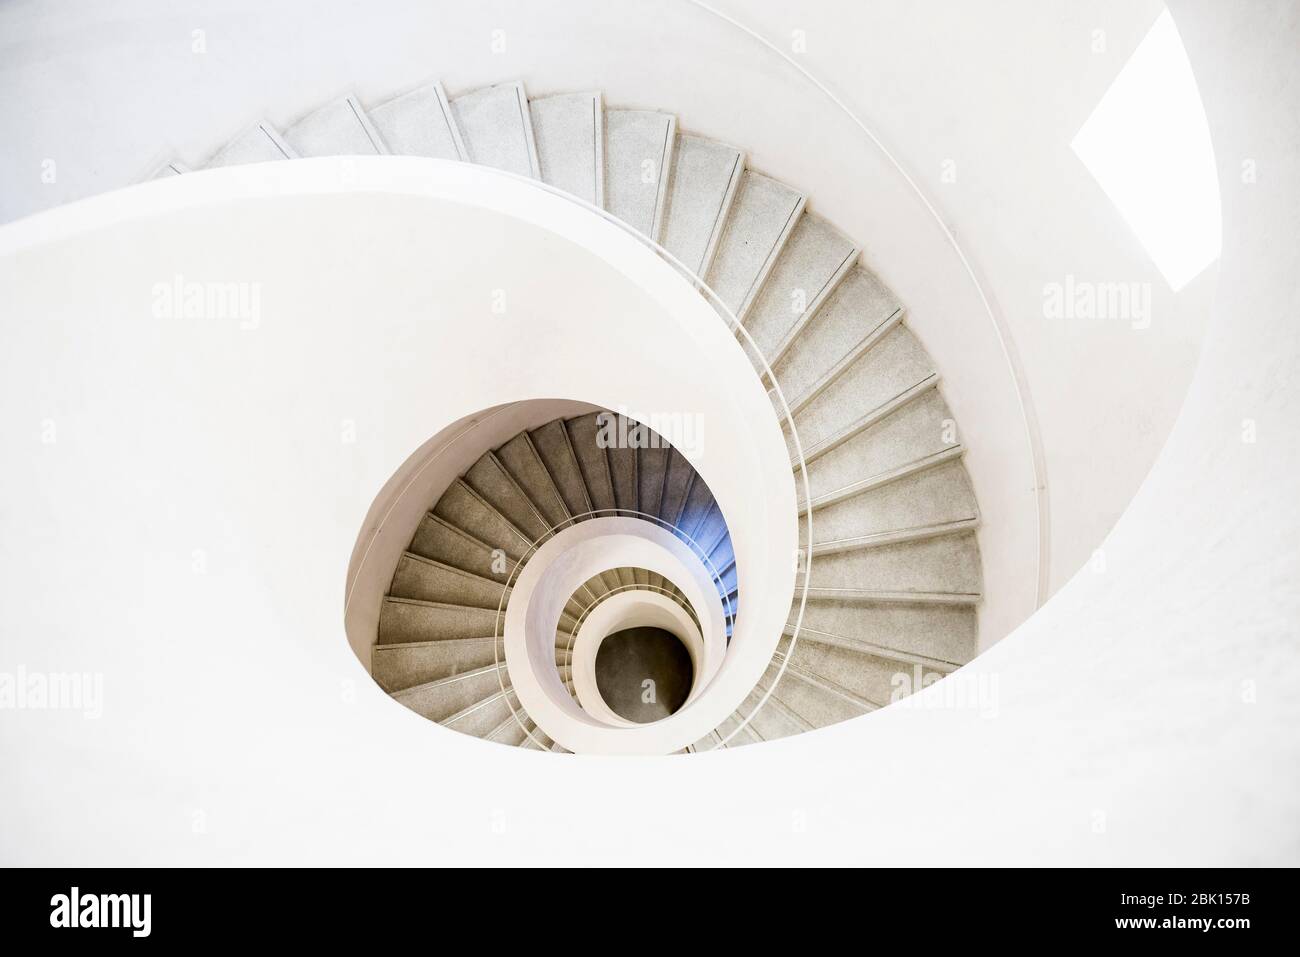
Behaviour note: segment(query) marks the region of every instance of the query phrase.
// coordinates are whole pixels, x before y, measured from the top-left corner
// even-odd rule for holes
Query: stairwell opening
[[[616,631],[603,639],[596,654],[595,669],[597,687],[606,704],[619,716],[637,723],[648,723],[668,717],[680,709],[687,699],[694,681],[694,671],[689,651],[679,638],[668,630],[655,627],[641,626]]]

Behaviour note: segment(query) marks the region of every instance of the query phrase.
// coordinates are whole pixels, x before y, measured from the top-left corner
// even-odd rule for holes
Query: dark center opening
[[[639,723],[648,723],[670,716],[685,703],[693,680],[693,667],[688,650],[676,636],[666,630],[654,627],[634,627],[612,633],[601,642],[595,661],[595,673],[599,692],[608,706],[621,717]]]

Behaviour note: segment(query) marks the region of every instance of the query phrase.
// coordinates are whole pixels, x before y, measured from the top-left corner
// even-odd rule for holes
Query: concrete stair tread
[[[384,691],[391,693],[490,666],[497,662],[504,663],[504,652],[500,639],[488,636],[473,638],[438,640],[374,646],[372,650],[372,673],[376,681]]]
[[[983,590],[979,551],[973,531],[965,530],[868,548],[826,553],[814,551],[809,579],[815,590],[814,597],[842,597],[848,600],[888,600],[881,596],[896,594],[899,600],[947,600],[960,604],[977,602]],[[802,586],[804,575],[796,578],[796,589]]]
[[[460,570],[504,584],[513,569],[515,561],[504,554],[505,549],[495,549],[474,536],[430,512],[423,517],[410,544],[409,551],[415,555],[434,560]]]
[[[560,94],[531,100],[529,106],[541,177],[543,181],[598,207],[603,207],[604,191],[604,136],[602,95],[598,92]]]
[[[805,458],[808,464],[808,483],[814,507],[828,504],[879,484],[964,454],[950,411],[935,386],[910,393],[910,399],[897,404],[887,403],[891,410],[818,454]],[[803,508],[802,488],[798,487]]]
[[[529,538],[488,503],[462,479],[457,479],[437,501],[432,511],[437,518],[483,543],[490,543],[492,547],[499,548],[511,558],[516,560],[522,557],[530,544]]]
[[[204,164],[204,169],[297,158],[298,154],[284,139],[274,126],[267,122],[263,121],[242,132],[224,146]]]
[[[495,455],[547,524],[552,528],[560,526],[570,518],[570,513],[550,473],[543,462],[528,433],[524,432],[517,435],[496,449]]]
[[[694,275],[702,276],[707,273],[740,182],[744,166],[744,154],[736,148],[694,135],[679,134],[673,157],[673,166],[661,240],[663,246]]]
[[[805,199],[801,193],[774,179],[750,170],[744,170],[706,280],[725,305],[741,320],[779,257],[803,210]]]
[[[453,638],[472,638],[500,632],[497,610],[397,597],[386,597],[381,605],[378,634],[380,644],[404,643]]]
[[[665,448],[648,448],[637,449],[638,465],[638,509],[646,515],[657,516],[659,512],[668,465],[668,454]]]
[[[356,156],[385,154],[389,151],[355,96],[346,96],[321,107],[297,121],[284,132],[284,138],[300,156]]]
[[[793,338],[812,318],[850,270],[859,255],[856,245],[823,220],[805,211],[798,218],[783,248],[744,317],[745,331],[770,365],[777,365],[783,344]]]
[[[399,560],[389,592],[390,597],[414,599],[436,603],[493,609],[504,608],[510,590],[497,580],[480,576],[407,551]]]
[[[480,457],[463,476],[463,480],[486,502],[523,534],[530,543],[535,542],[546,534],[549,526],[545,519],[494,453],[490,452]]]
[[[834,600],[809,600],[805,607],[798,642],[807,640],[889,660],[920,665],[939,671],[950,672],[973,658],[977,650],[975,611],[968,606],[908,603],[886,604],[864,604]],[[794,612],[792,608],[791,622],[787,622],[786,635],[792,630]]]
[[[599,424],[597,420],[598,413],[594,413],[569,419],[565,424],[573,450],[577,458],[582,480],[594,509],[607,513],[616,508],[614,489],[606,450],[599,445]]]
[[[846,260],[833,278],[833,287],[771,346],[772,354],[767,357],[776,377],[789,397],[802,395],[856,348],[874,330],[891,317],[902,312],[902,304],[877,276],[859,263]]]
[[[467,154],[448,99],[441,83],[433,82],[391,99],[369,111],[370,119],[386,145],[393,154],[418,156],[452,160],[466,160]]]
[[[588,515],[593,509],[577,457],[570,443],[569,435],[562,420],[555,420],[531,431],[530,437],[544,467],[550,476],[570,515],[575,516]]]
[[[956,523],[978,521],[978,511],[968,477],[960,461],[947,462],[870,489],[832,504],[816,509],[813,518],[813,533],[818,544],[833,547],[838,543],[905,531],[951,526]],[[807,525],[800,524],[801,545],[806,545]]]
[[[605,185],[605,205],[609,212],[652,240],[659,241],[676,136],[676,119],[673,115],[649,111],[610,109],[605,112],[606,158]]]
[[[474,90],[451,99],[452,113],[465,145],[468,161],[532,178],[539,178],[539,165],[526,94],[522,83],[510,82]]]

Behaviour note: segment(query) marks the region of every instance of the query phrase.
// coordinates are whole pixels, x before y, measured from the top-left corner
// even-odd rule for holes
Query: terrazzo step
[[[479,458],[463,477],[465,483],[514,527],[523,533],[529,543],[536,542],[546,534],[549,525],[493,452],[489,452]]]
[[[694,276],[706,275],[718,245],[728,214],[738,190],[744,166],[744,155],[736,148],[694,135],[680,134],[677,138],[661,243]]]
[[[504,661],[504,648],[500,639],[488,636],[479,638],[438,640],[386,645],[377,645],[372,648],[372,676],[385,692],[391,693],[482,668]]]
[[[378,132],[355,97],[347,96],[319,108],[298,121],[284,132],[284,138],[300,156],[358,156],[387,154],[388,150]]]
[[[387,101],[369,111],[370,119],[383,141],[393,154],[418,156],[459,161],[467,159],[467,152],[452,113],[450,103],[440,83],[433,82]]]
[[[207,169],[297,158],[298,154],[270,123],[263,121],[244,131],[225,145],[202,166]]]
[[[949,596],[948,600],[957,604],[974,604],[982,591],[980,556],[973,532],[963,532],[871,548],[825,554],[814,552],[810,578],[811,585],[818,590],[836,590],[847,600],[870,600],[871,594],[914,593],[920,596]],[[803,575],[796,580],[796,589],[801,588]],[[836,597],[827,591],[823,597]]]
[[[744,318],[744,326],[750,338],[770,364],[776,364],[780,347],[787,339],[794,338],[819,310],[841,281],[850,273],[858,255],[857,247],[825,221],[805,211],[797,220],[785,245]]]
[[[505,607],[509,592],[500,582],[469,573],[445,564],[408,552],[399,559],[389,590],[390,597],[497,610]]]
[[[744,317],[789,240],[803,210],[806,199],[801,193],[774,179],[750,170],[744,170],[706,278],[707,283],[732,313],[743,322]]]
[[[452,115],[461,134],[468,162],[503,170],[532,178],[539,178],[539,164],[526,94],[522,82],[500,84],[472,91],[451,99]]]
[[[499,549],[515,562],[523,557],[532,541],[463,480],[458,478],[434,504],[433,514],[444,522],[462,531],[493,549]]]
[[[593,508],[601,512],[610,512],[617,507],[606,449],[600,446],[598,412],[568,420],[565,425],[569,435],[570,444],[577,458],[583,484]]]
[[[875,709],[873,704],[827,678],[793,667],[786,667],[778,681],[780,662],[774,659],[760,683],[766,688],[775,686],[772,697],[779,707],[794,715],[796,720],[812,728],[820,728],[859,716]],[[757,720],[764,715],[761,710],[753,720]]]
[[[806,313],[771,344],[768,358],[775,376],[793,407],[815,394],[818,385],[828,381],[827,376],[847,364],[846,357],[858,355],[870,342],[872,333],[885,328],[885,323],[902,315],[901,302],[871,271],[859,264],[842,272],[816,309]]]
[[[959,460],[949,462],[814,510],[813,526],[816,543],[814,555],[821,549],[852,548],[851,542],[905,530],[937,527],[978,520],[977,508],[967,475]],[[807,546],[807,526],[800,522],[800,546]]]
[[[576,455],[570,444],[568,433],[562,420],[555,420],[531,431],[530,436],[544,466],[551,477],[570,515],[581,516],[589,514],[593,508]]]
[[[602,98],[599,92],[563,94],[534,99],[528,104],[539,163],[540,176],[543,181],[600,208],[604,202],[604,131]]]
[[[421,642],[433,640],[473,638],[500,633],[497,610],[423,601],[413,599],[386,597],[381,606],[377,640],[382,644]]]
[[[886,604],[865,604],[832,600],[811,600],[806,603],[799,641],[806,639],[907,664],[918,664],[942,671],[950,671],[972,659],[977,652],[977,622],[974,610],[968,606],[906,603]],[[787,633],[793,624],[793,609]]]
[[[644,515],[657,516],[659,512],[667,470],[668,458],[667,450],[663,448],[643,448],[638,450],[639,507]]]
[[[936,387],[922,392],[873,424],[851,435],[843,442],[808,463],[807,478],[814,508],[827,505],[878,485],[960,456],[964,451],[958,440],[956,428],[949,409]],[[801,484],[797,484],[801,512],[805,510]]]
[[[558,528],[570,518],[570,514],[550,473],[547,469],[528,434],[524,431],[496,449],[494,454],[550,528]]]
[[[468,573],[504,584],[514,568],[515,561],[502,550],[498,550],[432,513],[426,513],[412,538],[409,551],[416,555],[437,561]]]
[[[659,241],[661,233],[676,138],[676,119],[672,115],[650,111],[613,109],[605,111],[606,157],[605,182],[605,204],[608,211],[651,240]]]
[[[820,446],[834,447],[833,439],[850,437],[868,416],[932,377],[934,370],[928,355],[908,330],[896,321],[887,321],[864,340],[862,344],[792,404],[795,425],[805,449],[817,454]]]
[[[500,693],[502,683],[509,689],[509,679],[503,667],[499,670],[495,664],[408,688],[392,694],[393,699],[418,714],[431,720],[442,722]]]

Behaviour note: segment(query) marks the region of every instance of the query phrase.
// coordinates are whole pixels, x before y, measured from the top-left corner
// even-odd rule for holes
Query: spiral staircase
[[[748,166],[741,149],[678,129],[674,115],[638,109],[606,109],[600,93],[568,93],[529,99],[521,83],[500,84],[451,97],[436,82],[367,109],[351,96],[319,108],[283,131],[261,121],[214,153],[205,168],[315,156],[406,154],[479,164],[542,181],[618,218],[680,263],[737,329],[784,427],[793,471],[799,477],[800,571],[789,620],[766,673],[737,713],[686,751],[732,747],[809,731],[875,710],[950,673],[975,656],[981,584],[979,513],[962,461],[963,446],[927,351],[904,324],[904,307],[861,261],[857,245],[808,208],[805,194]],[[445,727],[501,743],[563,752],[530,717],[515,695],[502,653],[502,623],[512,581],[547,537],[592,518],[618,515],[665,527],[691,546],[710,571],[729,637],[740,607],[737,570],[724,510],[681,452],[670,447],[610,448],[597,441],[599,409],[522,431],[486,451],[432,503],[397,566],[382,607],[371,673],[396,701]],[[573,689],[572,631],[584,611],[623,589],[682,594],[664,576],[625,567],[606,571],[571,596],[556,636],[555,669],[566,688]],[[189,171],[175,160],[156,171],[160,178]]]

